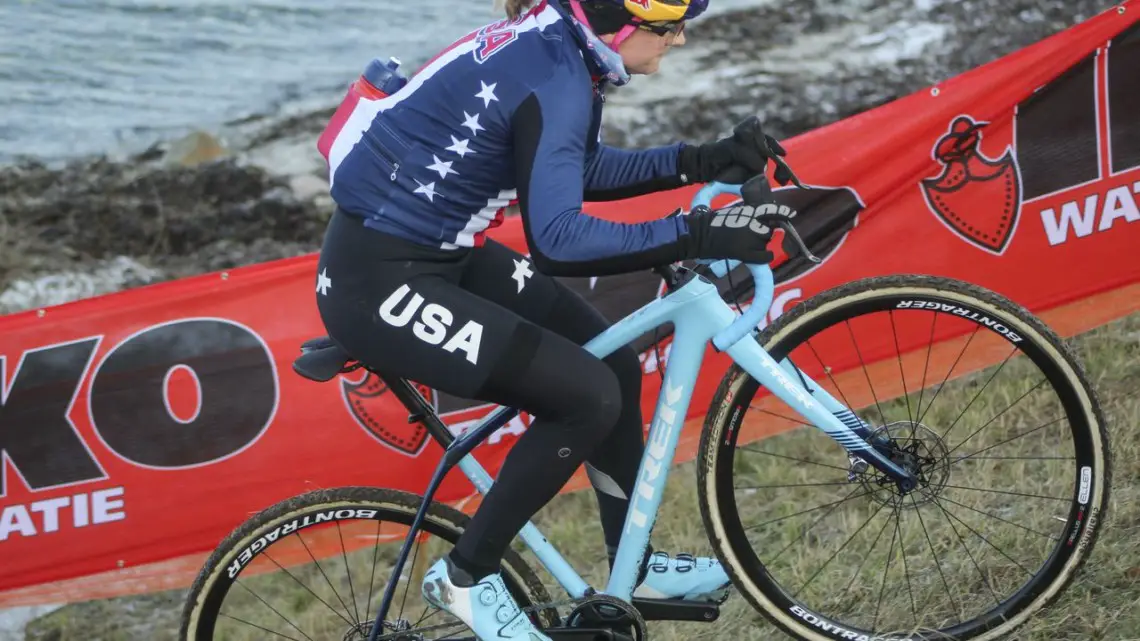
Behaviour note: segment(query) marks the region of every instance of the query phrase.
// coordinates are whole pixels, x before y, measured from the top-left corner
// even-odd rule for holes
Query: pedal
[[[654,620],[659,621],[682,621],[711,623],[719,619],[719,605],[700,601],[691,601],[676,599],[651,599],[634,597],[631,602],[646,621]]]

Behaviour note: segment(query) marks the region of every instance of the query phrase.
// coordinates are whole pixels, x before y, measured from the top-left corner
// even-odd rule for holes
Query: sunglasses
[[[670,33],[677,37],[684,32],[686,24],[685,21],[660,21],[658,22],[639,22],[636,24],[637,28],[651,32],[659,36],[664,36]]]

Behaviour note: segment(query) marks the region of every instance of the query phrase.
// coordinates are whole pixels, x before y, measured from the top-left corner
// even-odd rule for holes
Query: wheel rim
[[[749,430],[736,424],[722,441],[716,473],[717,503],[726,534],[747,575],[779,607],[824,637],[895,635],[935,638],[948,633],[960,638],[977,636],[1023,611],[1055,579],[1073,554],[1086,524],[1097,516],[1089,511],[1090,485],[1100,472],[1083,407],[1069,388],[1067,375],[1034,341],[1015,342],[974,318],[924,309],[898,309],[898,296],[883,295],[806,319],[771,349],[775,358],[790,354],[795,364],[836,397],[860,408],[859,415],[902,448],[916,446],[911,434],[926,438],[910,455],[933,459],[920,466],[927,481],[909,496],[902,496],[873,469],[848,482],[849,461],[843,451],[815,428],[802,425],[773,437],[736,447]],[[960,334],[958,353],[938,357],[956,365],[970,360],[969,351],[1006,349],[993,360],[995,364],[971,376],[954,379],[954,365],[937,371],[904,337],[917,335],[916,324],[930,337]],[[770,397],[748,410],[789,428],[797,415],[779,400]],[[889,368],[902,385],[892,400],[874,390]],[[1051,412],[1063,419],[1020,424],[1016,417]],[[736,398],[751,398],[757,384],[749,379]],[[860,335],[879,336],[870,349],[860,349]],[[985,389],[999,390],[998,402],[985,402]],[[1040,400],[1044,388],[1054,399],[1051,409]],[[966,411],[948,412],[960,397]],[[885,358],[884,341],[898,362]],[[861,377],[866,390],[860,393],[853,385]],[[962,300],[943,297],[960,310]],[[996,536],[994,528],[1014,532]],[[837,348],[846,341],[847,356]],[[934,603],[939,592],[945,605]],[[1025,376],[1036,367],[1036,378]]]

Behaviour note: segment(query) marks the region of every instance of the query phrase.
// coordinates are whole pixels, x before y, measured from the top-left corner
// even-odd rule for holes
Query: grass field
[[[867,499],[828,518],[829,527],[810,534],[812,545],[790,546],[806,533],[790,518],[757,528],[749,540],[777,578],[788,577],[794,587],[807,582],[815,586],[801,594],[824,612],[867,611],[866,604],[878,600],[882,618],[907,622],[909,617],[953,615],[953,610],[986,607],[992,590],[1004,595],[1018,574],[1002,568],[999,547],[1018,559],[1039,560],[1050,539],[1006,528],[991,538],[993,545],[972,549],[951,545],[970,529],[987,527],[968,514],[1003,514],[1032,530],[1054,535],[1058,525],[1046,499],[975,492],[956,475],[943,497],[962,507],[953,518],[929,519],[916,526],[914,518],[885,529],[882,538],[897,536],[902,542],[889,548],[874,535],[878,527],[859,528],[883,504]],[[1057,603],[1018,631],[1017,640],[1140,640],[1140,538],[1136,537],[1139,517],[1140,462],[1137,457],[1140,416],[1140,313],[1068,341],[1083,362],[1105,408],[1114,452],[1113,486],[1109,512],[1090,562]],[[74,639],[174,639],[183,591],[69,606],[31,624],[26,638],[47,641]],[[593,585],[604,585],[606,569],[592,491],[558,497],[535,518],[539,527]],[[652,542],[657,549],[710,554],[698,506],[693,462],[674,468]],[[715,624],[649,623],[650,638],[662,641],[697,639],[785,639],[740,597],[734,594]],[[1018,492],[1043,496],[1066,492],[1055,488],[1064,462],[994,459],[971,461],[970,485],[989,488],[1016,487]],[[1035,381],[1020,370],[1027,363],[1012,361],[995,385],[1003,385],[992,401],[969,408],[983,417],[1023,396],[1022,415],[971,442],[975,451],[1000,442],[1019,427],[1055,410],[1032,394]],[[343,584],[344,562],[328,561],[320,570],[300,569],[294,572],[310,589],[280,575],[258,578],[277,607],[302,621],[314,592],[334,603],[335,596],[321,585]],[[818,479],[807,466],[770,463],[744,458],[737,461],[737,475],[747,475],[753,487]],[[764,493],[756,490],[755,502],[741,502],[742,519],[750,523],[792,514],[793,504],[817,505],[812,493],[822,489],[804,486],[792,503],[783,494],[780,505],[764,503]],[[750,446],[810,457],[820,437],[804,430],[796,430]],[[888,572],[887,590],[870,582],[848,581],[856,567],[827,562],[836,541],[847,541],[863,572],[876,577]],[[1055,451],[1057,433],[1045,430],[1016,444],[1017,457]],[[928,414],[927,424],[946,420],[940,414],[960,405],[950,398]],[[954,393],[966,398],[986,372],[972,376]],[[237,639],[278,638],[246,626]],[[340,640],[346,628],[334,620],[326,634]],[[953,608],[936,603],[953,585]],[[361,610],[368,597],[358,585],[354,598]],[[556,600],[562,596],[548,576],[543,576]],[[372,560],[372,548],[354,553]],[[921,555],[927,544],[938,553]],[[350,555],[354,569],[362,563]]]

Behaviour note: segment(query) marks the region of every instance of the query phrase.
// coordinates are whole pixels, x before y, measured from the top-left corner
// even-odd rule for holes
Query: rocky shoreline
[[[119,161],[103,157],[77,159],[60,168],[29,159],[0,169],[0,314],[48,305],[143,284],[308,253],[317,249],[330,208],[323,165],[313,143],[333,109],[329,107],[282,118],[250,118],[217,132],[157,143],[148,151]],[[709,17],[693,26],[689,45],[672,53],[659,76],[644,78],[611,94],[604,137],[610,145],[647,146],[677,139],[703,141],[729,129],[738,120],[757,112],[776,137],[787,138],[890,101],[997,58],[1068,27],[1112,6],[1103,0],[849,0],[845,2],[791,0]]]

